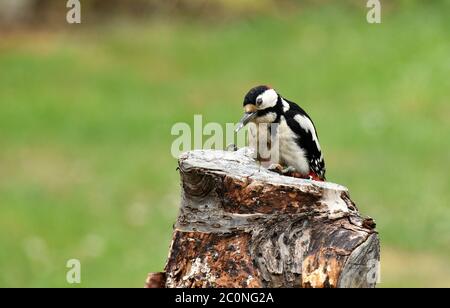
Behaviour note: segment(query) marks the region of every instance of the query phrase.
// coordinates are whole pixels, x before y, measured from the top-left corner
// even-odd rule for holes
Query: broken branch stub
[[[319,182],[282,176],[263,168],[251,158],[250,150],[245,148],[235,152],[204,150],[192,151],[182,155],[179,161],[182,191],[180,212],[176,224],[164,274],[157,275],[166,279],[159,285],[167,287],[375,287],[379,257],[379,239],[372,219],[363,219],[345,187],[329,182]]]

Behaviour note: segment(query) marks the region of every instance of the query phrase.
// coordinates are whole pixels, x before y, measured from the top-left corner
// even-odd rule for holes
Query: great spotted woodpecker
[[[278,143],[278,148],[279,154],[277,160],[277,165],[270,168],[281,173],[304,178],[321,181],[325,181],[325,164],[317,133],[313,122],[306,112],[296,104],[284,98],[273,89],[267,86],[258,86],[251,89],[246,95],[243,102],[244,108],[244,114],[237,128],[238,131],[250,122],[255,123],[257,128],[260,123],[270,124],[275,123],[276,131],[275,135]],[[259,143],[257,139],[260,134],[254,131],[249,133],[249,144],[254,146]],[[282,171],[283,167],[287,168]]]

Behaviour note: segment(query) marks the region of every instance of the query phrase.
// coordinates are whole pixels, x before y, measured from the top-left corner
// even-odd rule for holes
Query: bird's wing
[[[298,137],[296,141],[299,147],[303,149],[309,162],[310,167],[314,173],[323,178],[325,178],[325,164],[320,145],[318,136],[313,122],[303,109],[294,103],[292,102],[288,102],[290,106],[289,110],[285,113],[286,117],[286,121],[289,127]]]

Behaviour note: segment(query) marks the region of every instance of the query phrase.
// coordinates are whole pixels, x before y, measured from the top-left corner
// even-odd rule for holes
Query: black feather
[[[256,104],[256,100],[258,96],[265,92],[266,90],[271,89],[267,86],[263,85],[259,86],[257,86],[249,90],[249,91],[244,98],[243,106],[250,104]]]

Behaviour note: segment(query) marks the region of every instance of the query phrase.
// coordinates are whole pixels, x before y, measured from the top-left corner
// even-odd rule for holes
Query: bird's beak
[[[255,112],[251,112],[253,113],[245,113],[241,120],[240,121],[236,129],[236,132],[240,131],[243,127],[256,117],[257,113]]]
[[[255,118],[257,114],[257,110],[255,106],[253,105],[246,105],[244,109],[245,112],[238,125],[237,124],[236,132],[240,131],[242,128]]]

